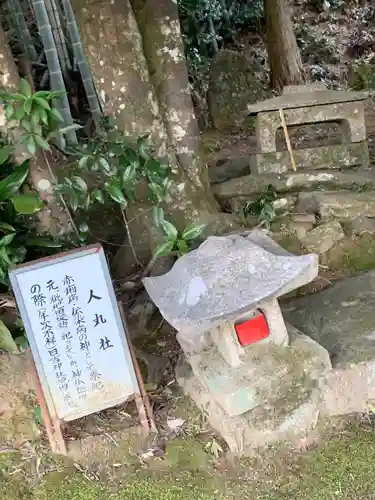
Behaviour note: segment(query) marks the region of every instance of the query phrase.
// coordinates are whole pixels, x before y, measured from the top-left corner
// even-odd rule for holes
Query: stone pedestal
[[[204,410],[210,424],[225,440],[233,453],[243,454],[255,448],[283,440],[293,440],[304,435],[316,425],[322,402],[322,385],[325,378],[331,371],[331,365],[328,353],[324,348],[308,337],[299,333],[295,328],[289,326],[290,346],[258,345],[248,349],[247,359],[239,368],[230,370],[221,362],[218,353],[213,363],[211,359],[205,361],[204,353],[199,357],[187,362],[185,357],[181,358],[176,370],[177,381],[186,393],[194,400],[198,407]]]
[[[330,366],[329,357],[325,350],[307,338],[294,332],[289,346],[290,332],[285,325],[277,298],[313,280],[318,271],[318,259],[316,255],[292,256],[261,231],[253,231],[245,236],[235,235],[220,238],[211,237],[196,250],[178,260],[170,272],[166,275],[144,280],[146,289],[164,316],[178,331],[177,338],[184,352],[184,358],[177,370],[177,380],[199,407],[203,407],[211,424],[224,438],[233,452],[242,453],[248,448],[274,441],[296,429],[304,431],[312,425],[318,412],[320,394],[317,382]]]

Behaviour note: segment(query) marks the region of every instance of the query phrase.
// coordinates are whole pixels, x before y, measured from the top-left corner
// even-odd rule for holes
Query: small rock
[[[315,225],[316,221],[316,217],[314,214],[310,213],[303,213],[299,214],[291,214],[291,219],[293,222],[300,223],[308,223],[314,225]]]
[[[181,418],[167,418],[167,424],[169,429],[173,432],[177,432],[181,426],[183,426],[185,422],[185,420]]]
[[[375,234],[375,219],[364,216],[360,216],[352,222],[352,229],[354,234],[360,236],[363,234]]]
[[[317,200],[314,194],[308,193],[303,193],[303,192],[298,195],[296,207],[296,211],[300,213],[308,213],[313,214],[318,213],[319,207]]]
[[[241,157],[239,156],[226,159],[225,161],[220,164],[210,167],[208,170],[209,179],[212,184],[220,183],[232,178],[239,177],[250,174],[250,166],[248,157]]]
[[[289,231],[295,234],[298,240],[303,240],[308,232],[311,231],[316,222],[315,214],[310,214],[295,214],[291,215],[291,220],[288,222],[287,227]]]
[[[157,310],[156,306],[152,301],[146,291],[144,291],[137,296],[133,304],[130,309],[127,313],[127,324],[129,329],[130,335],[132,339],[136,338],[145,334],[146,330],[146,326],[149,321]]]
[[[345,237],[345,235],[340,223],[337,221],[331,221],[333,222],[328,222],[317,227],[308,232],[301,242],[306,249],[310,252],[321,254],[326,252],[331,249],[334,245]]]

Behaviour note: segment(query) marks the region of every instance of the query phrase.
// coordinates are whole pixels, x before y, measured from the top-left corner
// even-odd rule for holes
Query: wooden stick
[[[148,435],[150,431],[150,425],[147,416],[144,403],[142,398],[140,394],[136,394],[134,399],[136,404],[141,424],[144,430],[146,435]]]
[[[58,448],[60,454],[67,456],[68,454],[66,444],[62,434],[61,429],[60,419],[56,416],[53,417],[53,424],[54,428],[55,438]]]
[[[287,147],[291,161],[293,170],[295,171],[297,170],[292,148],[290,141],[289,135],[285,119],[285,117],[283,109],[279,109],[279,113],[284,133],[284,135]]]
[[[135,371],[139,386],[140,391],[140,395],[142,399],[143,403],[148,419],[150,428],[153,432],[157,432],[157,430],[154,418],[152,409],[147,392],[145,388],[144,382],[138,361],[136,357],[135,351],[131,341],[130,340],[128,335],[126,321],[122,305],[119,301],[118,305],[124,329],[125,336],[128,344]],[[141,419],[141,413],[140,416]]]

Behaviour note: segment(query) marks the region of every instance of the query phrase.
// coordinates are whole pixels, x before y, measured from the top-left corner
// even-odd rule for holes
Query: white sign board
[[[134,394],[139,394],[139,388],[103,249],[100,245],[94,245],[75,251],[62,253],[54,257],[43,259],[19,266],[10,272],[10,278],[23,321],[50,412],[67,421],[72,420],[121,403]]]

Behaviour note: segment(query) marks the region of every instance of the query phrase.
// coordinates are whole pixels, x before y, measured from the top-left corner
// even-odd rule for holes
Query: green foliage
[[[337,50],[336,39],[332,36],[320,32],[317,28],[307,25],[300,25],[296,34],[297,41],[300,48],[301,55],[305,63],[322,66],[324,62],[331,64],[338,64],[340,57]]]
[[[348,78],[350,87],[354,90],[360,91],[361,90],[375,90],[375,58],[372,54],[372,56],[363,58],[355,62],[350,69],[349,78]]]
[[[52,241],[48,238],[38,236],[35,229],[31,228],[29,216],[34,214],[41,210],[44,205],[37,192],[30,189],[27,183],[27,179],[29,172],[29,159],[18,165],[13,162],[12,157],[18,145],[13,143],[12,130],[17,127],[19,134],[19,143],[24,144],[30,156],[34,156],[39,149],[44,150],[49,149],[49,134],[58,130],[58,123],[62,119],[51,104],[51,100],[61,94],[55,92],[43,91],[33,93],[26,80],[21,80],[19,92],[0,91],[0,98],[5,104],[5,112],[10,132],[9,137],[0,139],[0,287],[5,291],[9,288],[8,271],[11,266],[16,265],[40,255],[39,248],[60,247],[58,243]]]
[[[137,188],[140,183],[145,183],[148,188],[149,199],[156,204],[169,200],[168,192],[172,183],[169,165],[158,160],[153,154],[147,143],[147,136],[141,137],[136,142],[125,136],[108,120],[103,124],[100,135],[91,139],[87,144],[68,149],[75,162],[75,175],[65,177],[56,189],[63,194],[73,211],[80,209],[86,212],[94,203],[104,204],[109,201],[114,201],[124,210],[131,201],[135,201]]]
[[[164,218],[164,210],[160,207],[154,207],[154,214],[153,212],[155,226],[161,229],[165,236],[165,240],[157,249],[155,253],[156,257],[174,255],[181,256],[189,252],[191,247],[202,233],[204,229],[205,225],[190,225],[181,232],[179,232],[175,226]]]
[[[9,128],[18,128],[20,132],[19,142],[27,147],[29,154],[34,156],[39,148],[46,151],[50,149],[49,142],[49,138],[54,136],[57,129],[60,135],[68,132],[62,129],[58,129],[58,125],[63,121],[61,114],[53,108],[51,102],[54,98],[61,97],[62,92],[44,91],[33,92],[30,86],[26,80],[21,79],[20,88],[19,92],[0,91],[0,99],[6,102],[6,115],[8,122]],[[9,157],[12,151],[6,150],[3,154],[9,153]]]
[[[244,206],[241,211],[241,215],[246,226],[246,216],[249,215],[257,216],[258,222],[262,223],[269,228],[271,222],[275,219],[276,215],[273,203],[277,198],[277,193],[275,189],[272,185],[269,185],[264,191],[258,199],[252,202],[247,202]]]
[[[204,98],[207,89],[210,59],[215,55],[218,48],[222,47],[227,42],[232,42],[236,31],[246,28],[259,22],[263,15],[263,0],[178,0],[180,19],[191,84],[193,89],[200,97]]]

